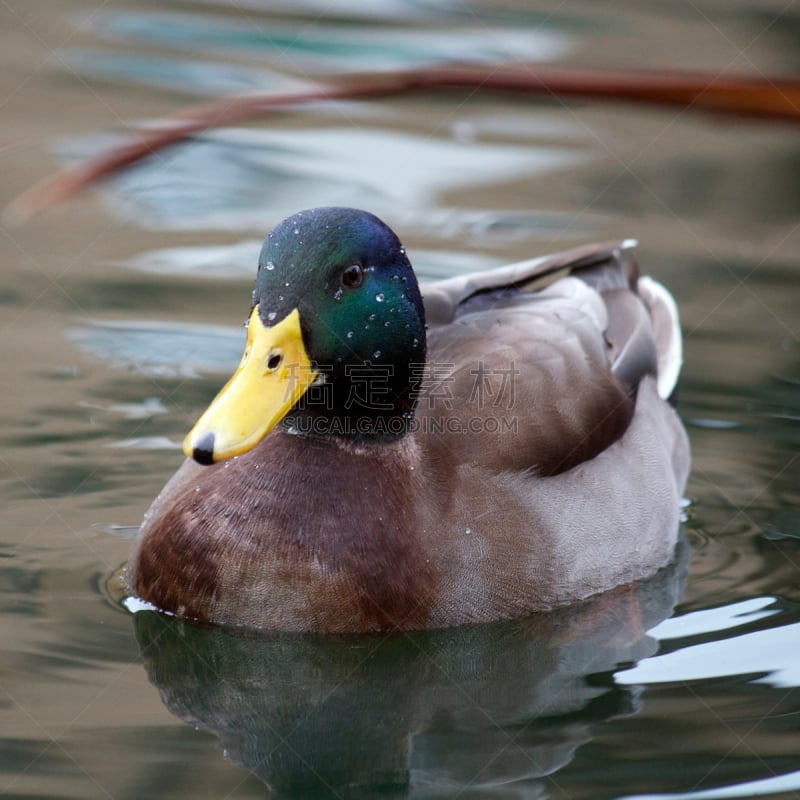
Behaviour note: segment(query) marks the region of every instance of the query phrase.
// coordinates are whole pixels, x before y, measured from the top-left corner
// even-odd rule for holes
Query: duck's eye
[[[364,276],[363,269],[360,264],[353,264],[346,268],[341,275],[341,282],[344,287],[349,288],[356,288],[362,285]]]
[[[273,371],[278,368],[282,361],[283,355],[279,352],[274,352],[269,355],[267,362],[267,370]]]

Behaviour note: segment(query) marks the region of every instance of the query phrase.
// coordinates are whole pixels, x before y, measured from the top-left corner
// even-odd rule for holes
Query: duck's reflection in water
[[[579,746],[591,739],[593,724],[637,711],[636,687],[616,687],[608,673],[624,662],[634,662],[653,653],[658,645],[645,631],[672,614],[684,583],[688,546],[681,544],[674,563],[643,584],[622,588],[576,607],[516,621],[428,632],[347,636],[290,635],[200,626],[145,611],[135,614],[136,633],[149,675],[168,708],[181,719],[215,733],[229,758],[249,768],[276,792],[300,797],[441,794],[466,791],[469,796],[539,796],[542,779],[568,763]]]

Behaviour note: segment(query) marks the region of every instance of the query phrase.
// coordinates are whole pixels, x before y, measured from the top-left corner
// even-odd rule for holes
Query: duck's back
[[[620,437],[630,423],[634,408],[635,391],[616,378],[611,369],[610,347],[602,334],[607,326],[606,309],[599,294],[577,278],[568,277],[539,293],[499,296],[489,308],[468,308],[447,326],[430,330],[427,375],[430,387],[423,394],[417,411],[421,428],[432,431],[443,427],[438,443],[456,454],[460,463],[479,464],[502,471],[528,470],[539,475],[557,475],[600,453]]]
[[[439,445],[458,454],[461,463],[479,464],[499,470],[528,470],[540,475],[556,475],[598,455],[621,437],[632,421],[639,384],[646,375],[657,376],[659,368],[656,327],[648,300],[638,292],[639,280],[635,263],[622,257],[618,248],[601,246],[576,250],[573,259],[536,260],[528,271],[506,267],[473,276],[471,285],[464,280],[439,282],[423,288],[434,301],[428,340],[428,360],[418,413],[423,430],[442,429]],[[542,289],[534,282],[548,277],[554,269],[570,272]],[[664,343],[679,350],[669,358],[680,360],[680,338]]]

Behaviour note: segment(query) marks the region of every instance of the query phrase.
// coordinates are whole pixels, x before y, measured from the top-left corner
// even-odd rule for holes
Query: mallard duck
[[[676,304],[663,286],[639,274],[627,243],[593,246],[419,286],[404,248],[390,228],[367,211],[322,207],[298,213],[276,226],[261,249],[244,354],[236,372],[184,440],[187,459],[148,510],[126,571],[131,592],[161,610],[207,622],[303,632],[356,632],[439,627],[509,618],[550,610],[653,574],[671,560],[679,528],[679,505],[689,466],[688,440],[671,403],[682,359]]]

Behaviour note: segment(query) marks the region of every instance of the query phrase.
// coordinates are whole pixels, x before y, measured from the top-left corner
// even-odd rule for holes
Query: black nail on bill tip
[[[215,436],[213,432],[206,432],[195,445],[192,452],[193,459],[203,465],[209,465],[215,462],[213,457]]]

